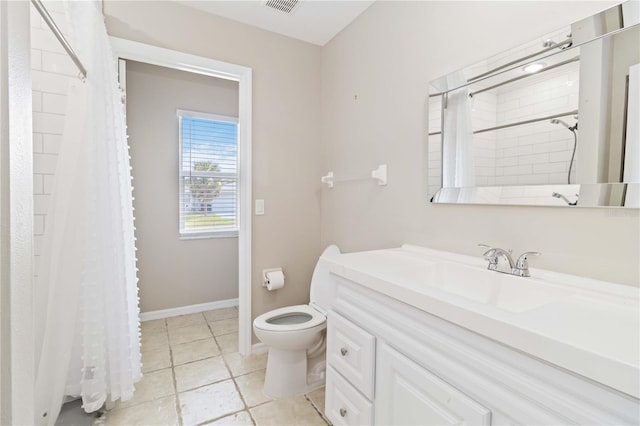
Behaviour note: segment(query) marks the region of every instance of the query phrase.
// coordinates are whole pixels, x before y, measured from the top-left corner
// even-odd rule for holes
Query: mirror
[[[429,190],[432,202],[441,203],[582,206],[619,206],[640,208],[640,2],[629,1],[554,32],[468,67],[451,73],[431,82],[429,98]]]

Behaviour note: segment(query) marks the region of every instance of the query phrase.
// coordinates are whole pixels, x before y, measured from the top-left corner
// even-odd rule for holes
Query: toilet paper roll
[[[267,278],[267,284],[266,286],[269,291],[280,289],[284,286],[284,281],[285,277],[282,271],[271,271],[266,274]]]

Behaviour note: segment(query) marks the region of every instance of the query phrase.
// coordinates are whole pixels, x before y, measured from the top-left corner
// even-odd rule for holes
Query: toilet
[[[318,261],[314,270],[310,286],[310,303],[306,305],[295,305],[273,310],[259,316],[253,321],[253,328],[256,335],[269,350],[264,387],[264,393],[271,397],[280,398],[303,394],[324,386],[326,365],[326,314],[335,295],[335,284],[329,273],[327,266]],[[321,257],[326,257],[340,254],[339,247],[332,245],[325,249]]]

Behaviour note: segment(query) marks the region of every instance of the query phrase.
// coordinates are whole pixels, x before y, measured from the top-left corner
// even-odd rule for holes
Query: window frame
[[[240,206],[240,164],[239,151],[240,129],[238,117],[228,116],[195,111],[178,109],[176,111],[178,119],[178,197],[178,212],[179,222],[178,235],[181,240],[216,238],[237,238],[239,234]],[[184,117],[231,123],[236,124],[236,144],[237,148],[236,153],[236,173],[220,172],[197,172],[203,176],[230,178],[234,178],[236,182],[235,205],[235,226],[226,228],[186,231],[184,227],[185,219],[183,214],[184,196],[184,184],[183,179],[186,175],[183,169],[183,135],[182,126]],[[191,170],[188,175],[189,177],[194,175]]]

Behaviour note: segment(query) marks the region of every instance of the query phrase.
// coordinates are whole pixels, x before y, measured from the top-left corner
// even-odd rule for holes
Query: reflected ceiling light
[[[534,73],[539,71],[544,68],[546,64],[541,62],[535,62],[537,63],[532,63],[527,65],[522,68],[526,73]]]

